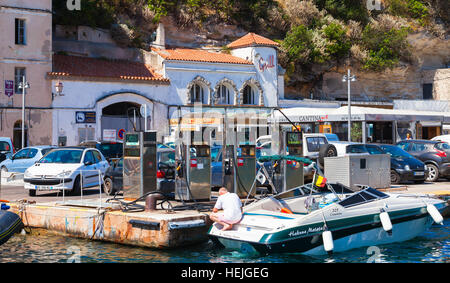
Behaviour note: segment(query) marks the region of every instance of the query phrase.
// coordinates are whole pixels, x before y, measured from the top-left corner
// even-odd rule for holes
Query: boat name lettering
[[[318,232],[323,231],[323,227],[321,226],[322,227],[308,228],[308,230],[304,230],[298,231],[300,230],[292,231],[288,234],[290,237],[294,237]]]

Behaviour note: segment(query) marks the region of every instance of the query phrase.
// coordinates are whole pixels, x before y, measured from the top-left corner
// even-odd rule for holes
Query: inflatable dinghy
[[[12,212],[3,210],[0,210],[0,245],[1,245],[7,242],[10,238],[12,236],[16,233],[18,233],[22,230],[23,226],[23,224],[21,218],[16,214]]]

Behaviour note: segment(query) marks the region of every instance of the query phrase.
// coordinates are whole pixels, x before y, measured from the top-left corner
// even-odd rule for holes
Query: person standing
[[[215,222],[223,226],[222,231],[224,231],[232,229],[233,225],[241,221],[242,215],[242,204],[240,199],[237,194],[228,192],[228,191],[225,187],[219,188],[219,197],[213,209],[213,213],[210,215],[210,219]],[[219,213],[217,212],[223,208],[223,213]]]

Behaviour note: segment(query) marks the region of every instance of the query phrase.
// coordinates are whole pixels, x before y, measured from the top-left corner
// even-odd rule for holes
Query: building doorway
[[[15,150],[17,151],[21,149],[22,149],[22,120],[19,120],[15,122],[13,128],[13,145]],[[24,126],[24,146],[26,147],[28,144],[28,129],[26,123]]]
[[[123,140],[123,134],[126,132],[134,132],[134,124],[137,131],[144,130],[145,119],[141,116],[140,111],[140,104],[135,103],[131,102],[118,102],[105,107],[102,109],[101,126],[101,134],[102,140],[106,140],[104,139],[120,141]]]
[[[388,144],[393,144],[393,133],[392,122],[367,122],[367,136],[369,141],[370,139],[370,142]]]

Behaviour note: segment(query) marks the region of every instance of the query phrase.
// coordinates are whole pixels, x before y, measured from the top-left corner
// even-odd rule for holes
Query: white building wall
[[[254,68],[257,74],[257,79],[261,85],[264,91],[265,106],[273,107],[277,106],[279,93],[277,68],[278,64],[277,56],[277,52],[276,48],[270,47],[247,47],[243,48],[232,49],[232,55],[238,57],[249,60],[254,64]],[[284,89],[282,94],[284,97]]]
[[[193,62],[171,61],[165,61],[165,76],[171,80],[170,91],[172,104],[181,105],[185,105],[187,101],[187,95],[188,91],[187,86],[198,76],[203,77],[206,81],[210,83],[210,87],[214,92],[214,89],[221,80],[225,78],[231,80],[235,85],[238,93],[246,81],[253,79],[257,79],[256,72],[252,65],[234,64],[223,64],[207,63]],[[239,95],[235,91],[234,95]],[[212,95],[211,91],[208,95]]]
[[[252,65],[194,62],[172,61],[164,61],[164,69],[165,77],[170,79],[171,83],[170,90],[172,104],[182,105],[187,103],[187,87],[197,76],[201,76],[209,83],[210,91],[209,95],[211,95],[215,88],[221,80],[228,79],[232,81],[236,88],[234,95],[239,95],[239,91],[243,88],[244,84],[252,79],[258,81],[263,91],[264,102],[264,106],[273,107],[277,106],[277,93],[278,79],[276,75],[276,67],[268,68],[263,71],[259,70],[259,62]],[[276,65],[276,51],[270,48],[260,50],[261,57],[265,58],[269,55],[274,55],[274,64]]]
[[[101,117],[103,108],[112,104],[120,102],[133,102],[139,104],[146,104],[152,112],[150,126],[149,130],[157,130],[159,138],[164,135],[168,128],[168,122],[167,117],[168,109],[167,105],[170,101],[168,93],[169,85],[153,85],[138,83],[95,82],[89,81],[75,81],[61,80],[64,85],[63,92],[64,96],[56,96],[53,101],[53,112],[52,116],[53,120],[52,144],[57,144],[59,136],[67,136],[67,145],[77,145],[79,141],[78,132],[78,128],[95,128],[95,139],[102,139]],[[75,115],[76,111],[96,111],[96,124],[80,124],[75,122]],[[60,80],[52,80],[53,89],[56,82]]]

